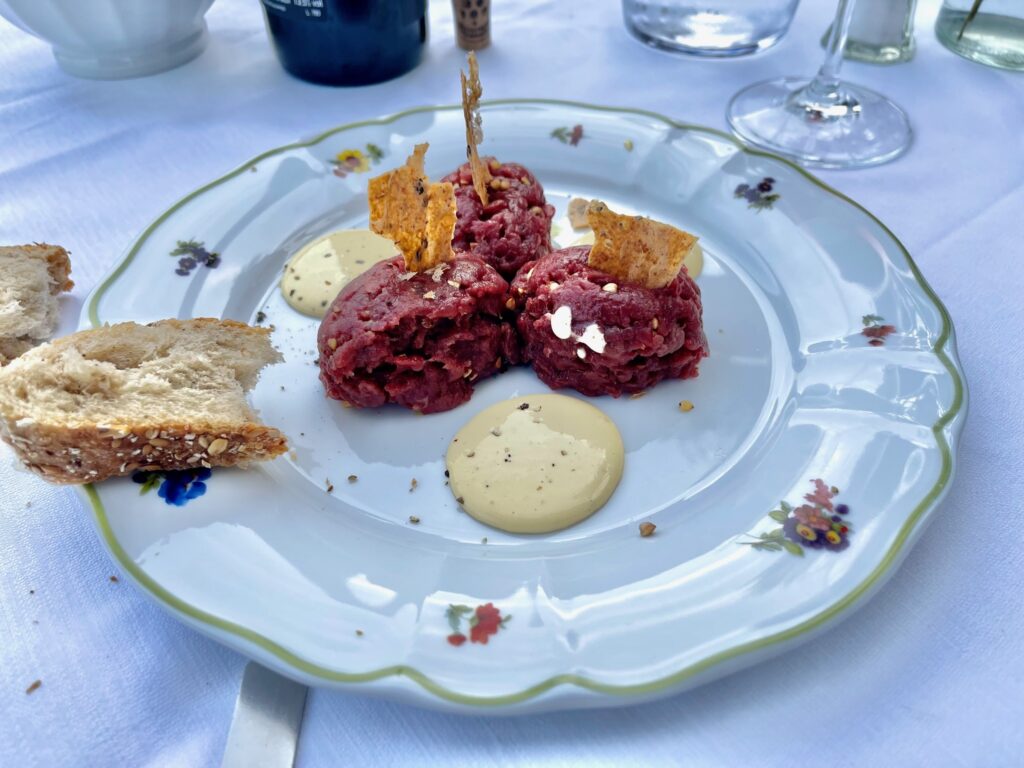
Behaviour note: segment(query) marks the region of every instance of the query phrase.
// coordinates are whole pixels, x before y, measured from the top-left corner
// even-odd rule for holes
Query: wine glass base
[[[830,101],[809,99],[803,90],[811,81],[805,78],[779,78],[752,85],[735,95],[728,106],[727,117],[731,129],[743,142],[793,159],[805,166],[838,169],[860,168],[889,162],[903,154],[911,145],[912,133],[906,114],[895,104],[880,94],[858,85],[843,82],[838,90],[840,97]]]

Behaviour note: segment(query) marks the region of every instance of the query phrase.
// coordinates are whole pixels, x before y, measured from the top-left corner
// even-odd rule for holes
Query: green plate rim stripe
[[[945,348],[953,341],[953,326],[949,313],[921,272],[905,246],[888,227],[864,207],[786,158],[745,146],[725,131],[678,121],[652,111],[552,99],[505,99],[482,102],[482,106],[547,105],[648,117],[674,128],[710,134],[728,141],[746,154],[785,164],[828,193],[861,211],[884,231],[900,248],[917,283],[939,312],[943,327],[932,350],[954,381],[953,403],[936,421],[931,429],[941,453],[941,467],[938,479],[907,518],[880,562],[856,587],[826,609],[783,631],[729,648],[657,680],[631,685],[615,685],[598,682],[577,674],[559,674],[515,693],[496,696],[475,696],[448,689],[415,668],[405,665],[394,665],[360,673],[339,672],[311,663],[258,633],[195,608],[163,588],[135,563],[114,535],[98,492],[91,484],[80,486],[92,509],[104,541],[117,561],[139,584],[167,606],[194,621],[240,637],[304,674],[330,682],[363,683],[390,677],[407,677],[437,697],[458,704],[482,707],[498,707],[521,703],[561,685],[571,685],[596,693],[631,696],[654,693],[687,680],[729,660],[783,643],[819,628],[854,605],[886,576],[903,552],[903,548],[925,513],[934,507],[948,489],[953,473],[953,453],[944,431],[963,410],[966,399],[966,385],[956,362],[955,341],[952,359]],[[418,107],[381,118],[350,123],[327,130],[308,140],[281,146],[263,153],[179,200],[145,229],[119,263],[93,292],[88,304],[88,319],[94,328],[102,325],[98,315],[99,301],[136,256],[144,241],[172,214],[199,195],[239,175],[261,161],[278,154],[315,145],[335,134],[370,125],[384,125],[414,114],[461,109],[461,105]],[[952,433],[955,442],[960,423]]]

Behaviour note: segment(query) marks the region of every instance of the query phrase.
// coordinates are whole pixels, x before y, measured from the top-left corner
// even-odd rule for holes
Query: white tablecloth
[[[917,57],[909,64],[885,68],[849,63],[847,76],[889,94],[909,112],[918,138],[910,153],[896,163],[868,171],[822,173],[827,181],[874,212],[905,242],[954,318],[972,399],[955,482],[936,519],[895,577],[870,603],[809,646],[681,696],[638,707],[507,719],[454,717],[352,695],[315,691],[310,694],[298,757],[299,766],[506,765],[756,765],[1003,766],[1024,764],[1024,517],[1024,429],[1022,296],[1024,292],[1024,75],[1000,72],[958,58],[936,44],[931,29],[938,2],[920,4]],[[361,89],[325,89],[290,79],[272,57],[256,0],[218,0],[208,15],[211,45],[199,59],[175,71],[134,81],[96,82],[72,79],[56,69],[47,46],[0,21],[0,242],[50,241],[72,250],[77,288],[65,307],[65,331],[72,327],[84,297],[133,238],[173,201],[259,152],[334,125],[424,104],[456,102],[459,63],[447,1],[432,4],[430,57],[416,71],[392,83]],[[171,619],[140,591],[109,578],[116,573],[75,495],[13,470],[8,449],[0,452],[0,766],[218,765],[245,660]],[[724,128],[724,105],[740,86],[772,75],[810,73],[820,60],[819,39],[834,3],[805,1],[787,38],[767,53],[734,61],[697,61],[647,50],[626,36],[615,2],[504,1],[495,3],[494,46],[481,57],[488,97],[556,97],[652,109],[688,121]],[[28,696],[24,689],[37,678],[43,686]]]

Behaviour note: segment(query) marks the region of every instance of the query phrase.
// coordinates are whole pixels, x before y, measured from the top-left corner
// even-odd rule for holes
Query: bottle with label
[[[427,39],[427,2],[422,0],[262,0],[268,31],[279,60],[286,71],[299,78],[317,83],[333,85],[363,85],[381,82],[397,77],[416,67],[422,59]]]
[[[452,0],[457,45],[463,49],[469,51],[482,50],[490,45],[490,0]]]

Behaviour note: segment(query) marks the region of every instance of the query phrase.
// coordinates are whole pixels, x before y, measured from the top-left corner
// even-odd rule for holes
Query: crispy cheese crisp
[[[447,183],[434,183],[429,185],[425,227],[426,251],[420,265],[415,268],[419,271],[433,268],[438,265],[451,261],[453,253],[452,248],[452,240],[456,223],[456,203],[453,184]],[[407,259],[407,268],[412,269],[409,264]]]
[[[371,230],[392,240],[403,255],[407,269],[413,272],[423,271],[450,260],[452,255],[451,244],[456,218],[454,190],[450,183],[431,184],[424,172],[423,161],[429,144],[417,144],[413,153],[401,167],[371,179],[368,186],[368,197]]]
[[[483,141],[482,118],[479,112],[479,101],[482,93],[477,60],[474,52],[468,54],[469,77],[460,71],[462,102],[466,131],[466,150],[472,174],[474,188],[485,207],[489,202],[487,188],[491,175],[488,166],[480,160],[476,147]]]
[[[671,283],[679,273],[685,258],[696,245],[697,238],[672,226],[644,217],[616,214],[603,203],[595,200],[590,203],[587,210],[587,220],[594,232],[595,241],[588,258],[589,265],[615,276],[626,282],[639,284],[649,288],[661,288]]]

